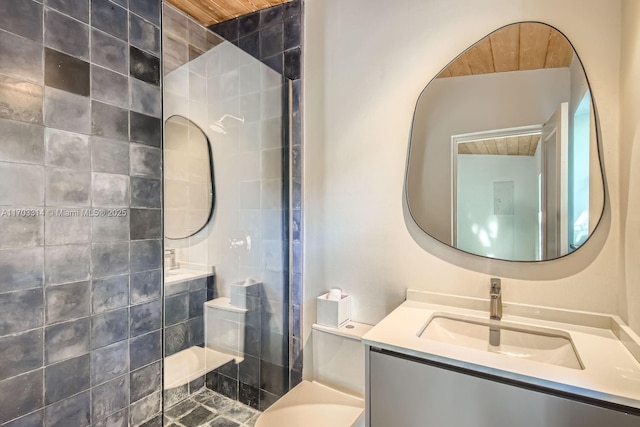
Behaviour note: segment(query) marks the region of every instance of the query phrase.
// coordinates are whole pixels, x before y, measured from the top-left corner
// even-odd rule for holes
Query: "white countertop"
[[[193,280],[210,276],[215,274],[215,270],[213,267],[203,268],[197,268],[197,266],[185,265],[187,266],[179,265],[181,267],[164,271],[165,281],[165,286],[190,280]]]
[[[422,338],[418,335],[434,315],[449,314],[469,316],[487,320],[489,302],[485,300],[409,291],[407,300],[364,335],[363,342],[368,345],[457,367],[464,368],[567,393],[640,409],[640,362],[633,356],[632,351],[639,357],[640,339],[616,316],[504,303],[503,322],[555,329],[569,333],[584,367],[583,371],[541,362],[526,360]]]

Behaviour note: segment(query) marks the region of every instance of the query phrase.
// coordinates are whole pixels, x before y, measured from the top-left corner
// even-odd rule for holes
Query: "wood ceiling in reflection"
[[[573,58],[574,52],[572,47],[563,35],[547,25],[535,23],[522,23],[505,27],[486,37],[466,51],[439,74],[438,78],[494,73],[500,72],[569,67]]]
[[[235,18],[243,15],[291,1],[292,0],[167,0],[173,5],[192,17],[205,26],[209,26]]]
[[[525,135],[510,137],[489,139],[462,143],[458,144],[458,154],[473,154],[496,155],[530,156],[534,156],[540,139],[540,134]]]

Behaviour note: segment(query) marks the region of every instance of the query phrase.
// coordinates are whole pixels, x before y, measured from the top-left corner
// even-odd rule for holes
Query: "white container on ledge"
[[[333,288],[331,291],[317,297],[317,314],[316,323],[326,326],[333,327],[338,327],[350,320],[351,314],[351,296],[342,292],[338,289]]]

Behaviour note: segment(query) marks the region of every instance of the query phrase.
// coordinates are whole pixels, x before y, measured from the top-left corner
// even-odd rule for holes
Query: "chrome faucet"
[[[490,303],[490,319],[495,320],[501,320],[502,316],[502,308],[501,285],[501,280],[498,278],[491,278]]]

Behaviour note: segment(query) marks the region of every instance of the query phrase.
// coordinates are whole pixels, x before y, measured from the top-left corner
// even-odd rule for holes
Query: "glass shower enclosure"
[[[289,390],[289,114],[290,84],[283,76],[232,44],[221,38],[165,3],[163,13],[163,59],[164,77],[163,100],[165,131],[163,172],[165,249],[164,302],[164,412],[206,389],[262,411]]]

